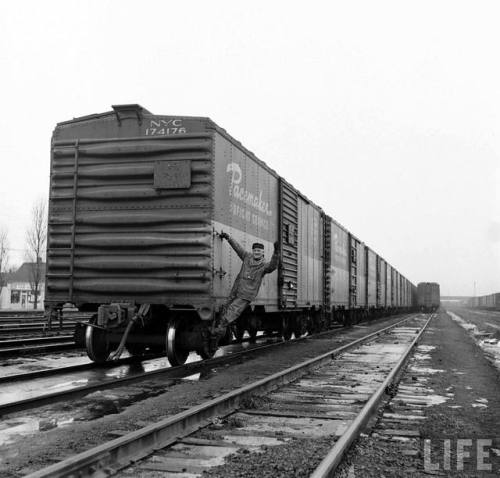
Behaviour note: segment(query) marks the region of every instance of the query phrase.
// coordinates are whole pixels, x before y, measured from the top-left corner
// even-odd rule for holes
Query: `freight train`
[[[438,283],[430,282],[423,282],[418,284],[417,289],[417,304],[420,310],[428,312],[433,312],[437,310],[440,306],[440,287]]]
[[[407,311],[416,305],[416,287],[384,259],[208,118],[155,115],[138,105],[117,105],[109,112],[82,117],[57,124],[52,137],[45,307],[51,317],[59,315],[67,302],[93,315],[85,331],[85,342],[89,358],[98,362],[108,360],[112,352],[125,346],[132,355],[164,351],[172,365],[183,364],[189,353],[195,351],[206,359],[216,353],[209,337],[211,328],[219,316],[242,263],[219,234],[227,232],[248,250],[253,242],[264,243],[266,259],[271,256],[273,241],[280,241],[281,263],[277,270],[265,277],[257,298],[233,326],[234,335],[240,340],[246,330],[252,338],[260,331],[278,331],[285,339],[328,327],[334,322],[355,321],[384,314]]]
[[[467,306],[473,308],[479,308],[493,310],[500,310],[500,293],[492,293],[494,294],[483,295],[485,296],[472,297],[467,300]]]

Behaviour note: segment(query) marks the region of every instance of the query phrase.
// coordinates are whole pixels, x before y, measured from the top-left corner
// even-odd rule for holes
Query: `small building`
[[[17,271],[4,274],[2,287],[0,289],[0,310],[4,309],[11,310],[34,310],[34,294],[32,293],[31,280],[34,268],[37,264],[26,262],[21,265]],[[45,263],[40,263],[40,271],[41,281],[38,288],[39,289],[37,310],[43,310],[44,305],[45,279]]]

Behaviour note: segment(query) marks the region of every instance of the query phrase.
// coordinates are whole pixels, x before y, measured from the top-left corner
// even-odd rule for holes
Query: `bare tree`
[[[40,286],[43,279],[43,261],[42,256],[45,252],[47,233],[46,200],[42,199],[38,199],[33,206],[32,211],[31,225],[29,227],[26,234],[27,256],[29,262],[30,276],[30,284],[31,292],[34,297],[34,309],[38,308],[38,300],[40,293]]]
[[[5,275],[7,272],[8,265],[8,261],[9,257],[8,256],[8,233],[6,228],[0,227],[0,292],[5,283]]]

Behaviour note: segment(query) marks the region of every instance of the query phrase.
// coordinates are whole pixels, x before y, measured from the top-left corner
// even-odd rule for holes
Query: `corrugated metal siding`
[[[406,281],[404,277],[405,276],[401,276],[401,305],[404,307],[406,304]]]
[[[342,305],[348,308],[349,304],[349,233],[331,220],[332,253],[331,251],[331,301],[332,305],[338,306]]]
[[[394,307],[398,307],[400,306],[399,295],[399,283],[400,283],[399,279],[399,275],[397,271],[398,270],[393,269],[393,274],[394,272],[393,278],[394,298]]]
[[[367,302],[368,306],[377,306],[376,287],[376,261],[377,255],[372,250],[367,247],[366,249],[367,253],[367,295]]]
[[[387,302],[387,307],[392,307],[393,299],[392,294],[393,296],[392,285],[392,267],[388,264],[386,262],[387,274],[387,284],[386,288]]]
[[[357,307],[367,307],[367,277],[366,279],[367,267],[365,246],[362,242],[358,244],[357,253],[358,257],[357,258],[358,269],[357,284]]]
[[[404,276],[403,279],[403,293],[404,299],[403,303],[405,307],[408,307],[408,282],[406,278]]]
[[[380,301],[377,305],[380,307],[386,307],[386,303],[387,297],[386,298],[387,276],[387,263],[383,259],[379,258],[380,269],[379,272],[380,295]]]
[[[54,143],[52,154],[47,267],[47,300],[52,301],[94,302],[118,300],[157,303],[182,302],[183,297],[190,296],[202,301],[210,292],[212,275],[211,264],[211,230],[212,166],[211,159],[212,137],[207,132],[173,137],[86,141],[70,144],[66,141]],[[189,187],[157,189],[154,183],[158,181],[189,181]],[[160,179],[162,165],[168,163],[174,178]],[[191,178],[181,177],[187,173]]]
[[[298,268],[298,281],[297,304],[300,307],[316,305],[322,305],[322,276],[323,272],[322,257],[323,240],[321,214],[320,210],[299,197],[298,202],[298,251],[299,255]]]
[[[297,286],[299,281],[298,248],[299,239],[298,234],[299,228],[298,197],[296,191],[284,181],[280,181],[280,208],[281,220],[282,268],[281,272],[282,276],[281,299],[283,308],[296,307],[298,299],[298,288]]]

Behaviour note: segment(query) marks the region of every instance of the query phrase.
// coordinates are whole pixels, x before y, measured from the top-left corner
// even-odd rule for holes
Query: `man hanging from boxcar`
[[[257,242],[252,245],[252,252],[247,252],[238,242],[225,232],[220,232],[221,239],[226,239],[243,262],[239,273],[234,283],[218,325],[214,330],[214,335],[217,341],[225,335],[228,326],[236,320],[244,311],[257,295],[263,279],[264,275],[272,272],[277,268],[280,258],[280,253],[279,242],[274,242],[274,252],[270,262],[265,262],[264,257],[264,245]]]

